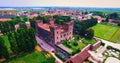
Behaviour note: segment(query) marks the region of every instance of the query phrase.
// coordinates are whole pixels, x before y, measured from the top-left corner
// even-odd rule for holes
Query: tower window
[[[62,39],[62,34],[61,37]]]
[[[66,34],[63,35],[66,36]]]

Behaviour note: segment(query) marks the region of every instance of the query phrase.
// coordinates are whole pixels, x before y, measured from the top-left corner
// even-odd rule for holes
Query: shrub
[[[118,23],[118,26],[120,26],[120,23]]]
[[[107,49],[112,49],[112,46],[107,46]]]
[[[102,42],[101,45],[104,46],[105,46],[105,43]]]
[[[78,43],[77,42],[73,42],[73,46],[78,46]]]
[[[63,61],[65,61],[65,58],[64,58],[58,54],[56,52],[55,55]]]

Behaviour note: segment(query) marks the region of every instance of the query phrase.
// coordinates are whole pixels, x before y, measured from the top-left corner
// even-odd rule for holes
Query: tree
[[[105,21],[108,22],[109,22],[109,17],[107,17]]]
[[[53,17],[49,15],[44,16],[42,17],[43,23],[47,23],[50,17],[51,18]]]
[[[35,20],[33,19],[31,19],[30,22],[31,28],[32,26],[35,30]]]
[[[75,34],[78,34],[82,36],[85,36],[85,33],[87,29],[97,24],[97,19],[92,19],[94,18],[87,20],[86,20],[82,22],[77,21],[79,22],[74,22],[74,28],[73,29]]]
[[[103,17],[105,17],[104,13],[99,11],[93,11],[89,12],[94,14],[92,15],[97,15]]]
[[[28,38],[30,43],[31,41],[31,49],[30,49],[32,52],[37,44],[37,42],[35,36],[35,30],[32,28],[31,28],[26,30],[28,30],[27,34],[28,32]]]
[[[18,46],[20,52],[24,52],[27,51],[26,44],[26,38],[24,37],[27,37],[23,34],[27,34],[23,28],[19,29],[14,33],[15,35],[16,42]]]
[[[92,39],[94,35],[94,30],[90,28],[91,29],[86,30],[85,37],[89,39]]]
[[[14,36],[14,33],[10,33],[9,32],[8,37],[11,47],[12,52],[15,52],[13,53],[18,54],[19,51],[18,46],[16,40]]]
[[[34,49],[37,44],[37,42],[35,38],[35,30],[33,28],[25,29],[27,28],[22,28],[20,29],[19,29],[14,33],[15,35],[16,42],[21,53],[22,52],[29,52],[34,51]]]
[[[73,42],[73,46],[78,46],[78,43],[77,42]]]
[[[116,13],[111,13],[109,16],[110,19],[117,19],[119,17],[117,13],[115,12]]]
[[[54,15],[53,18],[55,19],[55,23],[59,24],[63,24],[63,23],[71,21],[71,18],[68,16],[62,16]]]
[[[118,26],[120,26],[120,23],[118,23]]]
[[[0,58],[4,58],[9,59],[9,54],[6,46],[5,46],[3,38],[0,36]]]

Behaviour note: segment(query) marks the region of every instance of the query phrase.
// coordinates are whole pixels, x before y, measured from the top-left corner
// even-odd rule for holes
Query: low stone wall
[[[91,46],[93,46],[93,50],[97,49],[101,44],[103,42],[100,41],[96,42],[96,43]]]

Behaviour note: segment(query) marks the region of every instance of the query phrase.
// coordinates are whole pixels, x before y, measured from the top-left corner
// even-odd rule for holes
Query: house
[[[0,18],[0,22],[3,22],[11,20],[11,18],[17,17],[14,15],[1,15]]]
[[[93,16],[94,19],[95,17],[98,21],[99,24],[101,22],[106,19],[104,18],[103,18],[100,16]]]
[[[120,23],[120,20],[109,19],[109,23]]]

